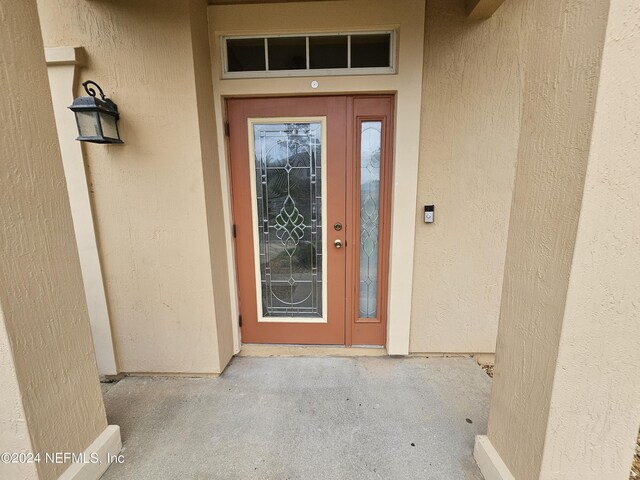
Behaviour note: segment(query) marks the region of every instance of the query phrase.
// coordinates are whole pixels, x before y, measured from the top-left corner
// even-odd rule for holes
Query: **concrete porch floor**
[[[485,434],[491,380],[471,358],[400,358],[378,357],[339,358],[316,357],[272,358],[236,357],[219,378],[128,377],[111,386],[104,385],[104,397],[109,423],[119,425],[122,431],[124,463],[111,465],[102,479],[370,479],[431,479],[435,480],[482,479],[472,455],[475,434]]]

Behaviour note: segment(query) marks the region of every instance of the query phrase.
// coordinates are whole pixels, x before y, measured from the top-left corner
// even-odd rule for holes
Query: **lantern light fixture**
[[[74,112],[79,134],[76,140],[86,142],[105,144],[120,144],[124,142],[120,139],[118,127],[119,114],[117,106],[113,101],[106,97],[100,86],[94,81],[89,80],[81,83],[88,95],[76,98],[69,108]],[[100,98],[96,98],[96,90],[91,86],[95,86],[99,90]]]

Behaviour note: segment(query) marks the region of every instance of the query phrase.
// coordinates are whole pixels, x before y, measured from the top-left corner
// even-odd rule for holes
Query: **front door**
[[[246,343],[357,345],[383,345],[386,337],[386,296],[388,253],[392,110],[393,96],[330,96],[314,97],[241,99],[227,99],[236,255],[242,339]]]

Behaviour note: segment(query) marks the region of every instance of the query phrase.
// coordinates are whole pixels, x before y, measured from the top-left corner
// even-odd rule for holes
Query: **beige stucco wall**
[[[522,95],[522,66],[519,59],[521,36],[522,2],[508,1],[489,20],[475,21],[466,18],[464,2],[444,0],[427,1],[419,176],[418,182],[411,336],[411,352],[494,352],[497,329],[514,173],[517,154]],[[424,205],[435,204],[435,224],[424,224],[422,216]]]
[[[211,118],[207,119],[200,95],[208,94],[206,80],[193,65],[207,55],[197,48],[207,47],[205,2],[175,2],[170,0],[110,1],[61,0],[54,2],[38,1],[45,46],[80,46],[86,50],[86,65],[80,72],[80,80],[96,80],[120,107],[123,146],[84,145],[102,267],[118,365],[125,372],[215,373],[221,371],[229,357],[231,338],[222,338],[216,326],[216,313],[225,314],[224,298],[214,301],[214,294],[210,237],[218,227],[206,211],[216,199],[206,192],[216,186],[206,183],[211,178],[203,169],[215,160],[214,126]]]
[[[640,4],[634,0],[611,0],[601,67],[586,177],[568,288],[560,343],[549,411],[548,430],[541,470],[541,479],[594,479],[627,480],[640,420],[640,303],[640,142],[640,30]]]
[[[198,99],[197,107],[203,163],[203,168],[209,237],[210,256],[213,260],[212,272],[215,295],[216,328],[218,340],[220,364],[223,368],[233,355],[239,351],[238,333],[234,326],[235,292],[231,292],[234,284],[233,272],[229,268],[229,261],[231,254],[228,243],[224,205],[222,172],[220,162],[224,163],[224,156],[218,156],[218,131],[214,109],[214,95],[206,0],[190,0],[191,28],[196,91]]]
[[[33,451],[21,398],[20,391],[15,369],[15,364],[11,353],[11,349],[5,325],[6,321],[0,308],[0,378],[2,382],[2,392],[0,396],[0,441],[0,452],[28,453]],[[9,479],[11,475],[24,480],[37,479],[37,471],[35,463],[26,463],[13,465],[0,462],[0,477]]]
[[[520,110],[520,72],[517,60],[519,4],[512,1],[485,23],[465,19],[463,4],[440,1],[428,2],[426,53],[423,57],[424,1],[411,0],[402,5],[354,0],[325,3],[283,4],[209,7],[216,118],[210,118],[206,49],[201,40],[204,23],[200,2],[168,3],[85,2],[78,0],[63,0],[57,3],[40,1],[45,39],[48,46],[79,45],[87,50],[88,63],[80,77],[98,79],[121,106],[124,147],[85,146],[116,351],[121,371],[211,371],[208,355],[224,359],[239,348],[236,305],[235,277],[230,230],[231,220],[226,162],[216,163],[226,155],[222,129],[215,129],[223,120],[222,98],[227,95],[320,94],[339,92],[398,91],[394,217],[391,266],[389,344],[391,353],[424,352],[494,352]],[[321,87],[312,91],[309,78],[220,80],[218,33],[269,33],[399,27],[398,75],[318,77]],[[436,203],[436,224],[427,226],[420,221],[423,204]],[[199,172],[196,164],[182,160],[186,155],[202,159]],[[207,257],[215,261],[216,269],[201,260]],[[215,285],[216,300],[206,292]],[[416,159],[421,141],[419,176]],[[423,94],[422,112],[417,100]]]
[[[43,46],[41,41],[35,0],[11,0],[0,3],[0,17],[3,23],[0,33],[0,83],[0,117],[4,120],[0,136],[1,165],[0,172],[0,242],[2,254],[0,265],[0,377],[1,445],[3,451],[32,450],[38,452],[83,452],[107,426],[95,360],[79,262],[48,83]],[[33,467],[0,464],[0,477],[5,478],[34,478]],[[43,462],[36,464],[38,479],[56,479],[69,465]]]
[[[497,354],[488,430],[488,437],[515,477],[522,480],[537,479],[541,471],[543,452],[548,431],[568,425],[551,423],[549,415],[559,350],[567,297],[589,150],[601,54],[609,2],[576,1],[572,0],[544,1],[528,0],[523,3],[522,39],[523,99],[515,184],[511,213],[497,347]],[[593,354],[593,361],[618,363],[595,349],[590,352],[589,346],[597,337],[597,330],[588,332],[598,320],[581,317],[584,327],[572,326],[576,335],[571,341],[578,350],[566,353],[565,362],[581,361]],[[573,430],[576,436],[598,437],[600,429],[593,426],[591,431]],[[586,287],[594,272],[587,269],[575,279]],[[579,260],[591,264],[599,252],[591,250]],[[586,369],[581,374],[594,376],[594,386],[603,375]],[[574,304],[572,315],[588,315]],[[575,438],[564,438],[565,443],[585,444]],[[588,412],[580,408],[571,417],[575,419]],[[597,216],[615,215],[615,208]],[[606,396],[597,396],[596,402],[608,402]],[[571,475],[543,478],[576,478]],[[585,383],[583,393],[592,395]],[[571,302],[581,299],[577,291]],[[597,302],[602,292],[590,298]],[[574,397],[580,403],[588,398]],[[574,453],[581,447],[568,447]],[[607,268],[602,272],[611,275],[612,271]],[[583,347],[577,344],[583,340],[587,342]],[[572,388],[569,381],[562,388]],[[594,440],[594,447],[602,441]]]
[[[415,210],[409,206],[415,205],[420,123],[420,99],[422,88],[423,43],[424,35],[424,0],[406,0],[391,2],[384,0],[342,0],[329,2],[309,2],[256,5],[235,5],[209,6],[209,13],[216,112],[218,124],[222,122],[224,116],[222,99],[226,96],[259,95],[286,95],[371,92],[396,92],[396,130],[392,209],[392,228],[387,350],[392,354],[407,354],[409,350],[409,337],[413,267],[413,244],[415,225]],[[328,32],[387,28],[399,28],[398,72],[394,75],[329,76],[245,79],[237,80],[221,79],[220,34],[271,34],[301,32]],[[223,181],[226,225],[232,225],[228,182]],[[219,157],[226,158],[224,132],[218,130]],[[226,163],[222,163],[222,179],[228,179],[229,173]],[[227,229],[228,251],[232,251],[231,229]],[[235,267],[231,255],[228,260],[230,273],[234,272]],[[313,90],[310,85],[313,79],[319,80],[319,87]]]

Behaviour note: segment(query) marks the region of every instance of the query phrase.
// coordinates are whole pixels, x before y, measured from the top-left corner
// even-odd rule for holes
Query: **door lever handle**
[[[338,239],[337,238],[334,242],[334,247],[338,249],[342,248],[343,244],[342,240]]]

